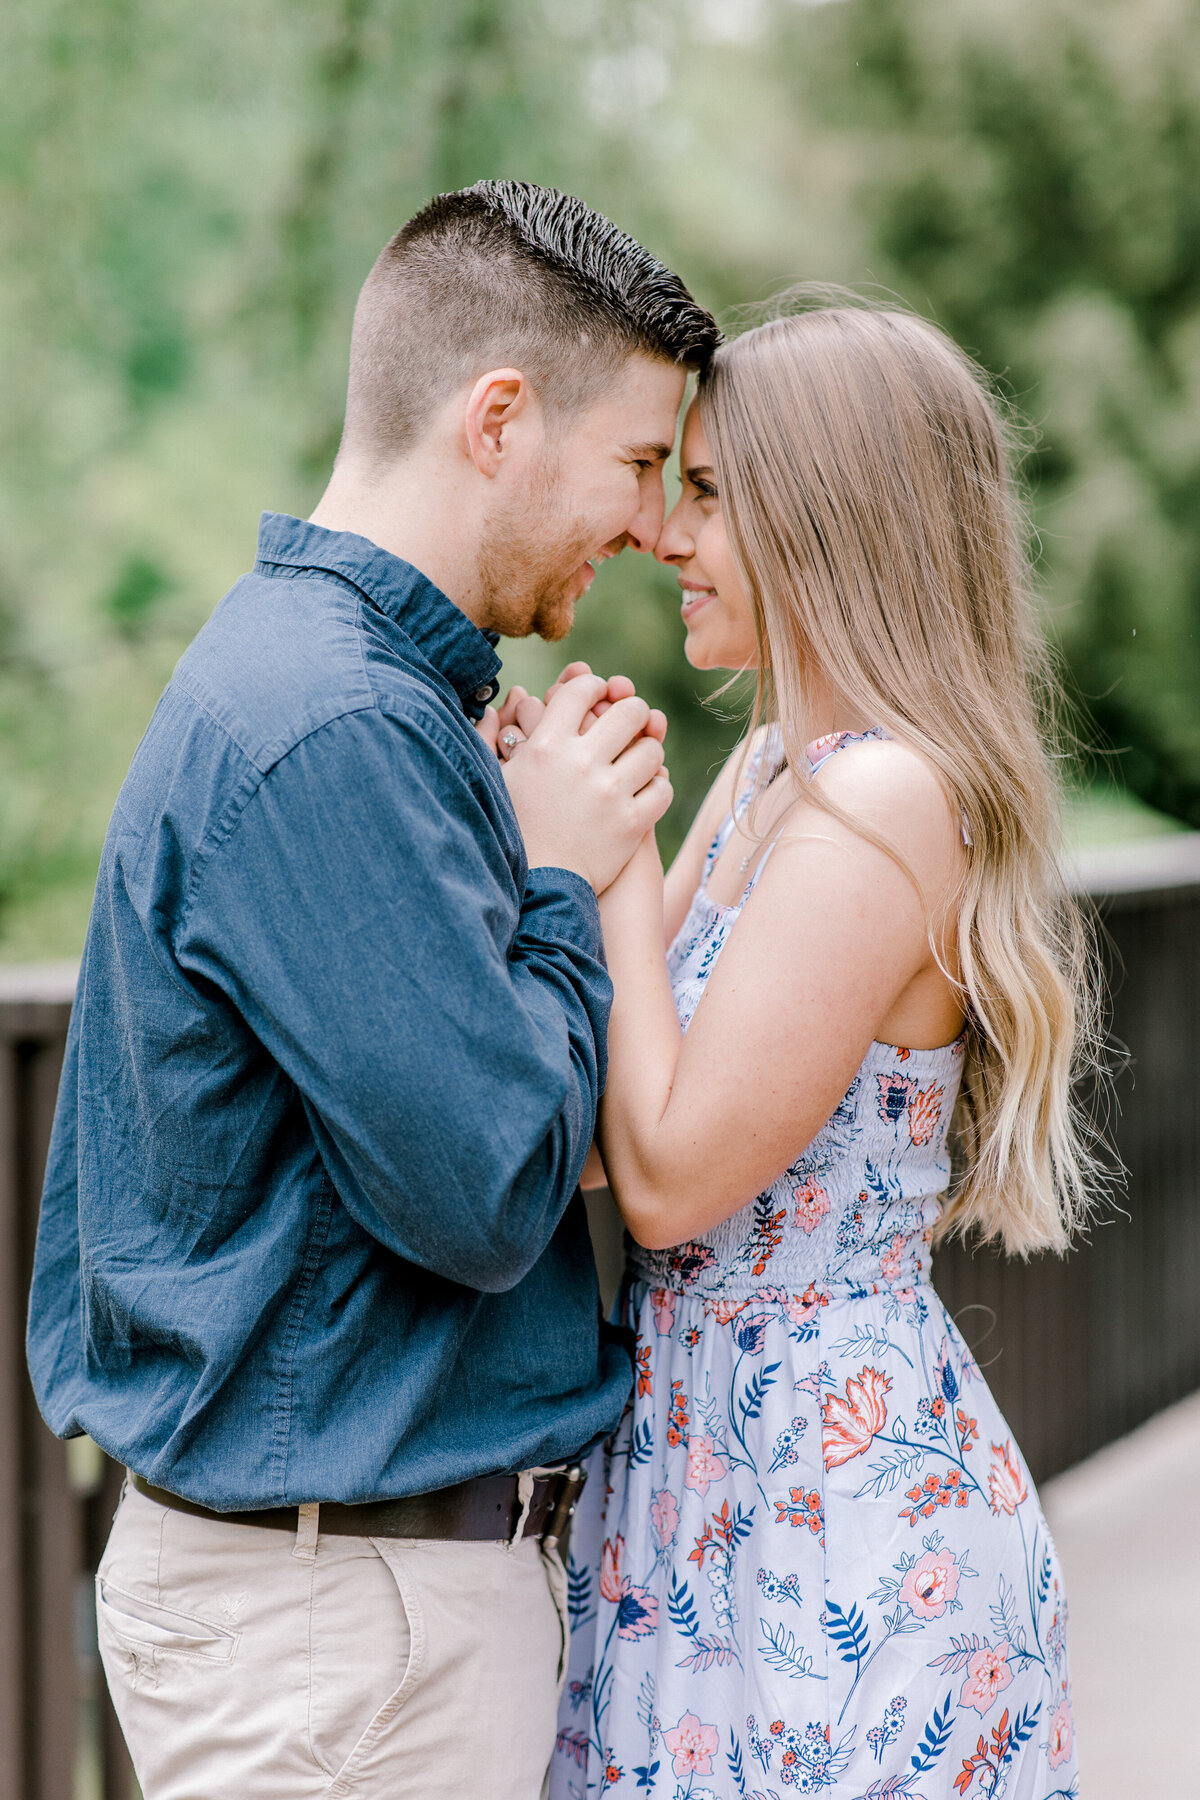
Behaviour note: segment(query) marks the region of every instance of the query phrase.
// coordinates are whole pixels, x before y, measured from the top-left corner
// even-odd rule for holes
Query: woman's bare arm
[[[847,1089],[873,1037],[885,1036],[905,994],[933,963],[924,910],[910,880],[892,858],[809,800],[795,809],[714,970],[686,1037],[680,1031],[662,957],[657,856],[642,849],[600,902],[615,999],[609,1034],[610,1072],[598,1133],[609,1180],[631,1233],[647,1247],[666,1247],[710,1229],[779,1177],[820,1128]],[[876,744],[840,753],[819,776],[824,791],[850,814],[885,834],[912,868],[936,913],[944,910],[962,872],[957,820],[934,771],[905,746]],[[955,1017],[947,980],[931,1018]]]

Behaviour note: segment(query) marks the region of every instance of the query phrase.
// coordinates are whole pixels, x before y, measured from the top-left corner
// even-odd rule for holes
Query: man
[[[43,1413],[59,1434],[89,1433],[132,1471],[97,1582],[100,1650],[146,1800],[304,1800],[307,1795],[535,1800],[549,1759],[565,1638],[560,1539],[573,1488],[557,1473],[616,1423],[631,1379],[627,1349],[602,1327],[578,1179],[593,1131],[609,1000],[595,900],[670,801],[657,726],[644,702],[579,673],[553,696],[539,738],[502,765],[475,726],[497,689],[496,634],[562,636],[600,558],[654,543],[662,517],[662,476],[688,369],[704,364],[718,334],[675,276],[580,201],[520,183],[484,183],[432,202],[384,248],[355,312],[345,432],[330,485],[310,522],[266,514],[254,572],[236,585],[182,659],[130,768],[106,840],[51,1146],[31,1307],[29,1357]]]

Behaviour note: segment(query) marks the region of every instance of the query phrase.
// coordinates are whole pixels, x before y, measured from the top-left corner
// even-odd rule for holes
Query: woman
[[[623,1308],[637,1336],[637,1391],[613,1447],[593,1546],[581,1517],[572,1556],[573,1656],[554,1776],[558,1795],[628,1791],[692,1800],[834,1791],[841,1796],[1067,1796],[1077,1794],[1060,1570],[1025,1465],[970,1355],[929,1283],[932,1238],[971,1225],[1016,1253],[1064,1247],[1085,1209],[1090,1160],[1069,1100],[1070,1077],[1091,1034],[1084,933],[1056,874],[1055,783],[1037,721],[1046,690],[1002,428],[978,372],[936,329],[901,312],[829,305],[750,330],[721,349],[685,421],[682,494],[656,550],[679,574],[691,664],[758,671],[757,724],[715,784],[665,882],[651,841],[600,901],[615,998],[598,1145],[631,1241]]]

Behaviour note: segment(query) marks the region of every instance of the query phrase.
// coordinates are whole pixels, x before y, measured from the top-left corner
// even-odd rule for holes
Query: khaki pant
[[[318,1508],[302,1508],[300,1533],[215,1521],[164,1507],[128,1487],[122,1500],[97,1578],[98,1639],[108,1682],[145,1800],[463,1800],[476,1793],[494,1800],[540,1800],[553,1745],[566,1639],[565,1582],[560,1559],[529,1538],[515,1544],[321,1536]]]

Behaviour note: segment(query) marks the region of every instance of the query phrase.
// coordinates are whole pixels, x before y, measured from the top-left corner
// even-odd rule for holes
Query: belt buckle
[[[578,1499],[587,1481],[587,1470],[583,1465],[575,1464],[565,1469],[558,1478],[559,1486],[552,1510],[542,1534],[542,1544],[553,1551],[567,1529],[576,1509]]]

